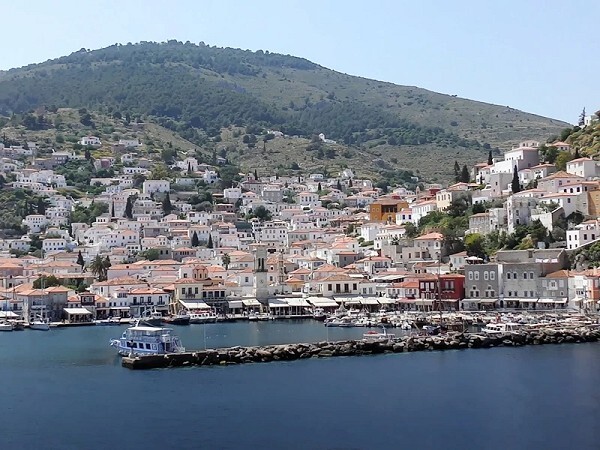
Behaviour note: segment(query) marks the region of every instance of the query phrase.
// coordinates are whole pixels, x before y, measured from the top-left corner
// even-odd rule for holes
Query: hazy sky
[[[176,40],[256,50],[260,49],[303,57],[329,68],[350,74],[412,86],[508,106],[574,123],[585,105],[588,113],[600,109],[600,41],[598,36],[599,0],[531,0],[473,1],[419,0],[360,1],[222,0],[118,0],[30,0],[23,2],[1,1],[3,39],[0,48],[0,69],[7,69],[66,55],[81,48],[94,49],[117,43]]]

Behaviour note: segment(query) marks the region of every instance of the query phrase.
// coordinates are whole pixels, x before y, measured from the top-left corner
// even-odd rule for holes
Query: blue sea
[[[19,449],[243,449],[596,449],[600,448],[600,344],[587,344],[418,353],[307,360],[222,367],[208,367],[131,371],[120,367],[120,361],[108,344],[110,337],[118,337],[125,327],[89,327],[43,331],[0,333],[0,449]],[[360,337],[365,329],[327,329],[316,321],[273,322],[196,325],[175,328],[187,348],[335,340]]]

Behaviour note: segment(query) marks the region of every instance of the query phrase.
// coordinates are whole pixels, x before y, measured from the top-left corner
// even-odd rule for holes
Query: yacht
[[[11,322],[5,321],[7,322],[0,322],[0,331],[13,331],[13,324],[9,323]]]
[[[50,329],[50,325],[48,319],[37,318],[32,322],[30,322],[29,328],[32,330],[47,331]]]
[[[178,336],[174,335],[171,328],[144,326],[140,325],[138,320],[136,324],[126,329],[120,338],[110,340],[110,345],[117,348],[119,354],[123,356],[136,355],[159,355],[175,353],[181,353],[185,351]]]
[[[189,316],[190,318],[189,323],[192,324],[215,323],[217,320],[217,315],[211,312],[203,312],[199,313],[190,313]]]

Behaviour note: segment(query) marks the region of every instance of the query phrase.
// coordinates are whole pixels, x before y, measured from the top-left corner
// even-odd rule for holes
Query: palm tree
[[[89,269],[99,281],[106,281],[105,268],[105,260],[99,255],[97,255],[88,266]]]
[[[228,270],[228,267],[231,261],[229,254],[223,254],[222,257],[222,263],[226,270]]]

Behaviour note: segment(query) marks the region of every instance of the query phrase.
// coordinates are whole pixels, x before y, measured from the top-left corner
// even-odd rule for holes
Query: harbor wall
[[[518,347],[528,345],[561,344],[600,341],[600,330],[596,327],[577,327],[579,328],[545,329],[515,332],[491,336],[474,333],[451,333],[435,336],[405,336],[382,342],[367,342],[363,340],[351,340],[334,342],[303,343],[245,347],[235,347],[194,351],[175,354],[122,357],[122,366],[131,369],[146,369],[189,366],[199,366],[234,365],[248,363],[260,363],[276,361],[291,361],[300,359],[345,356],[354,356],[423,351],[473,349],[500,347]]]

